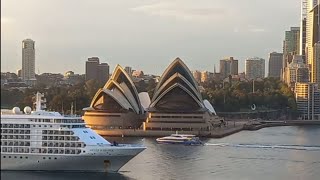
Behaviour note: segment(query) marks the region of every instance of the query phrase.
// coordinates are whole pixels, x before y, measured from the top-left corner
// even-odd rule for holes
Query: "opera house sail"
[[[151,103],[148,109],[148,115],[146,120],[143,124],[143,130],[166,130],[170,131],[177,130],[193,131],[198,130],[208,130],[212,127],[210,122],[214,119],[215,111],[208,101],[203,101],[198,85],[192,74],[188,68],[180,58],[176,58],[168,67],[162,75],[155,89]]]
[[[132,80],[125,70],[119,65],[117,65],[111,77],[105,85],[104,87],[99,89],[93,98],[89,108],[84,108],[85,112],[83,117],[87,124],[92,128],[97,130],[110,129],[133,129],[138,128],[141,126],[144,116],[144,110],[140,102],[139,96],[136,88]]]

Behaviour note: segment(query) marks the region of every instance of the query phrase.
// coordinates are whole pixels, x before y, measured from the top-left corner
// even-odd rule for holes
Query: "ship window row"
[[[52,124],[53,120],[54,119],[32,119],[29,121],[38,122],[45,122],[50,123],[51,122]]]
[[[66,142],[42,142],[42,147],[84,147],[87,145],[83,143],[78,143],[70,142],[72,143]]]
[[[81,153],[81,149],[73,149],[57,148],[31,148],[31,153],[35,153],[48,154],[79,154]]]
[[[33,125],[33,127],[52,127],[52,125]]]
[[[29,135],[1,135],[1,139],[3,140],[8,139],[28,139],[26,140],[30,139],[30,136]]]
[[[47,159],[51,160],[52,159],[57,160],[57,157],[48,157]],[[24,159],[22,158],[28,159],[28,156],[23,156],[25,157],[21,156],[20,155],[20,159]],[[12,158],[10,157],[15,158],[19,158],[16,156],[8,156],[8,158]],[[2,156],[2,158],[7,158],[7,156]],[[46,159],[46,157],[43,157],[43,159]]]
[[[28,124],[1,124],[1,128],[16,128],[14,129],[23,128],[30,128],[31,126],[32,125]],[[61,127],[72,128],[85,128],[85,125],[83,124],[81,125],[61,125]],[[53,127],[52,125],[42,124],[35,124],[31,127]],[[81,123],[83,123],[82,121]]]
[[[47,134],[62,135],[72,135],[75,133],[71,131],[57,130],[42,130],[42,134]]]
[[[79,141],[80,139],[79,137],[75,136],[42,136],[42,140],[54,140],[59,141],[57,140],[62,141]]]
[[[20,156],[20,159],[24,159],[23,158],[23,156]],[[27,159],[29,158],[27,157],[26,155],[24,158]],[[6,156],[1,156],[4,158],[8,158],[6,157]],[[17,158],[17,156],[14,156],[14,158]],[[10,157],[11,159],[11,156],[8,156],[9,159]],[[13,158],[13,155],[12,157]]]
[[[85,122],[81,119],[32,119],[29,121],[33,122],[37,122],[52,123],[83,123]]]
[[[81,149],[72,149],[48,148],[31,148],[31,151],[29,148],[17,147],[2,147],[1,150],[1,152],[12,153],[33,153],[50,154],[79,154],[81,153]]]
[[[1,144],[1,146],[30,146],[30,142],[28,141],[3,141],[2,139]]]
[[[47,157],[47,159],[51,160],[51,157]],[[46,157],[43,157],[43,159],[46,159]],[[55,156],[54,159],[57,159]]]
[[[55,119],[54,122],[57,123],[83,123],[85,122],[81,119]]]
[[[28,147],[2,147],[1,152],[16,153],[29,153],[30,151]]]
[[[1,135],[2,133],[15,134],[30,134],[30,130],[25,130],[11,129],[1,129]]]
[[[1,128],[30,128],[30,124],[1,124]]]

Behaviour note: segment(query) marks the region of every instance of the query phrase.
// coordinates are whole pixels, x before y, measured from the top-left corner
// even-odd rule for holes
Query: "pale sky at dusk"
[[[88,57],[95,56],[99,57],[101,62],[107,62],[111,67],[111,72],[117,63],[123,66],[130,66],[148,73],[160,75],[175,57],[180,57],[191,70],[205,70],[212,71],[215,63],[218,71],[220,59],[227,56],[233,56],[239,60],[240,71],[244,71],[244,62],[246,58],[256,56],[265,58],[267,63],[268,53],[274,51],[282,52],[282,42],[284,38],[284,31],[289,30],[291,26],[299,26],[300,18],[300,0],[201,0],[197,1],[191,0],[116,0],[112,1],[106,0],[1,0],[1,72],[9,71],[14,72],[21,67],[21,41],[29,37],[36,42],[36,73],[52,72],[57,73],[63,73],[69,69],[77,73],[85,73],[85,62]]]

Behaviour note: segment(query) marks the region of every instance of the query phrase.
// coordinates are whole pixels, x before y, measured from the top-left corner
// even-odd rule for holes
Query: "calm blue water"
[[[256,131],[245,131],[220,139],[205,139],[206,146],[161,145],[156,143],[154,138],[106,138],[111,141],[115,140],[124,143],[142,143],[148,148],[124,166],[119,173],[115,174],[93,173],[60,173],[38,172],[1,172],[1,178],[5,179],[42,180],[64,179],[75,180],[91,180],[114,179],[218,179],[227,180],[237,179],[241,180],[254,179],[264,180],[275,179],[300,179],[307,180],[309,179],[320,180],[320,126],[305,126],[303,127],[279,127],[267,128]]]

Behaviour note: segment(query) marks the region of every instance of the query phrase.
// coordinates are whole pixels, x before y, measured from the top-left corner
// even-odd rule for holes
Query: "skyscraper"
[[[314,49],[314,69],[315,71],[313,73],[313,77],[315,78],[313,82],[318,84],[320,88],[320,40],[319,42],[315,44]]]
[[[317,62],[316,52],[317,52],[316,48],[317,44],[320,40],[319,33],[320,35],[319,20],[319,2],[320,1],[316,2],[312,0],[308,0],[308,4],[307,29],[306,42],[306,46],[307,52],[306,56],[307,58],[307,62],[310,66],[311,70],[311,82],[315,82],[319,83],[320,81],[320,80],[317,75],[320,70],[320,67],[318,66],[319,62]]]
[[[292,62],[285,68],[284,69],[284,77],[283,79],[286,84],[290,87],[293,88],[295,87],[295,83],[299,83],[303,82],[305,83],[309,82],[309,69],[307,64],[303,63],[303,56],[301,55],[294,55]]]
[[[201,82],[208,82],[209,80],[209,72],[207,71],[202,71],[201,74]]]
[[[254,58],[250,58],[245,61],[245,70],[246,78],[249,79],[264,78],[265,76],[265,60],[261,58],[255,57]]]
[[[268,77],[275,77],[280,78],[281,72],[281,70],[283,66],[283,53],[281,53],[273,52],[269,54],[269,66]]]
[[[230,57],[220,60],[220,73],[224,79],[230,75],[238,75],[238,60],[235,60],[233,57]]]
[[[300,34],[300,45],[299,54],[303,57],[304,63],[307,63],[306,56],[306,37],[307,21],[308,11],[308,7],[307,5],[309,0],[301,0],[301,17]]]
[[[201,72],[197,70],[193,71],[192,72],[193,76],[195,80],[199,83],[201,82]]]
[[[86,62],[86,81],[93,79],[97,81],[100,84],[98,85],[102,85],[104,84],[108,81],[109,77],[109,65],[106,63],[101,63],[100,65],[99,58],[97,57],[92,57],[87,59],[89,60],[87,61]]]
[[[300,28],[298,27],[291,27],[290,30],[285,32],[285,38],[283,46],[283,67],[287,67],[287,65],[291,63],[293,56],[294,55],[301,54],[299,53],[300,45]]]
[[[320,92],[318,88],[318,85],[314,83],[296,83],[295,86],[295,96],[297,105],[297,109],[300,114],[302,115],[303,119],[310,120],[320,120]]]
[[[108,64],[106,63],[100,63],[98,66],[98,78],[97,78],[99,83],[103,85],[109,80],[109,69],[110,69]]]
[[[30,39],[26,39],[22,41],[22,72],[21,70],[22,79],[29,85],[34,85],[35,81],[36,81],[35,76],[35,41],[34,41]]]

